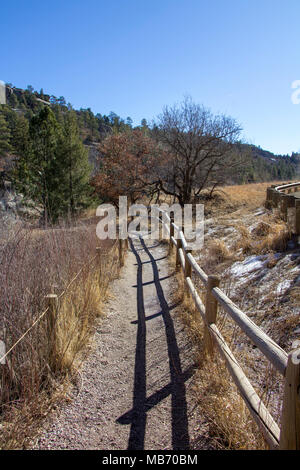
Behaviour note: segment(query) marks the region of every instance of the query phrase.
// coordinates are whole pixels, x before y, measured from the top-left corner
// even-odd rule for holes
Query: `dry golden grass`
[[[6,366],[1,366],[0,387],[0,424],[0,448],[5,449],[22,448],[30,437],[35,427],[53,405],[64,396],[67,385],[76,374],[83,356],[87,350],[97,317],[101,316],[101,308],[107,292],[109,282],[118,275],[119,267],[117,245],[112,248],[104,244],[101,252],[96,255],[96,247],[99,243],[93,226],[62,227],[39,232],[22,230],[9,238],[1,248],[1,297],[4,301],[0,310],[0,332],[5,331],[5,342],[8,350],[34,322],[45,308],[45,295],[55,291],[58,297],[57,319],[53,330],[49,332],[47,313],[9,354]]]
[[[236,228],[239,233],[239,237],[234,246],[235,250],[239,250],[241,249],[244,254],[262,254],[275,251],[284,251],[291,236],[290,232],[286,224],[270,214],[268,223],[262,221],[250,232],[248,228],[243,224],[239,224]]]
[[[196,310],[192,300],[185,298],[182,306],[184,307],[181,313],[181,317],[187,328],[187,331],[195,348],[195,359],[198,366],[195,376],[194,387],[200,415],[204,416],[209,425],[209,434],[216,447],[221,449],[242,450],[266,449],[267,447],[262,436],[259,432],[245,404],[232,380],[224,362],[216,351],[214,357],[206,357],[203,347],[204,330],[203,323],[200,315]],[[182,279],[181,282],[181,291],[182,289]]]
[[[73,285],[67,294],[62,297],[62,301],[59,307],[56,335],[57,341],[56,345],[57,349],[56,369],[64,372],[72,370],[73,364],[76,360],[78,355],[87,345],[92,332],[96,318],[102,316],[102,306],[105,299],[109,283],[117,274],[119,269],[118,262],[118,255],[115,248],[112,253],[103,257],[100,262],[97,259],[93,269],[88,270],[84,280]]]
[[[218,191],[221,195],[225,195],[227,200],[234,206],[240,209],[242,206],[254,209],[263,205],[265,201],[266,197],[266,189],[272,185],[270,184],[285,184],[282,182],[275,181],[277,182],[272,182],[256,183],[240,185],[227,186],[221,187]]]
[[[217,188],[213,194],[212,198],[208,198],[209,190],[204,190],[202,194],[203,203],[205,204],[205,211],[206,215],[213,215],[217,214],[223,217],[227,215],[231,216],[235,212],[240,215],[250,213],[256,209],[264,206],[266,198],[266,189],[272,185],[283,184],[283,182],[273,181],[275,182],[256,183],[240,185],[224,186]]]
[[[219,239],[215,239],[208,242],[207,247],[208,245],[208,254],[209,258],[214,260],[217,263],[222,263],[227,260],[231,260],[234,259],[234,254],[229,250],[224,241]]]

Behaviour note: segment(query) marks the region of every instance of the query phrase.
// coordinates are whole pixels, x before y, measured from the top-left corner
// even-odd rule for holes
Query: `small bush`
[[[257,237],[266,236],[271,232],[271,225],[262,221],[260,221],[254,228],[251,233]]]
[[[287,243],[290,239],[290,233],[286,223],[279,221],[272,221],[269,224],[261,222],[250,232],[245,226],[241,225],[237,227],[240,236],[234,246],[236,250],[241,249],[244,254],[262,254],[275,251],[286,251]]]
[[[231,252],[227,247],[223,240],[213,240],[208,243],[208,256],[212,259],[218,263],[221,263],[227,260],[233,259],[234,255]]]

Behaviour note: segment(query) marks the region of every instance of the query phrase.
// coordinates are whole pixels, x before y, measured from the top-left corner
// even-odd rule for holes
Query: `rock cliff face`
[[[5,180],[0,187],[0,223],[4,223],[6,221],[7,223],[16,221],[21,218],[35,218],[39,217],[39,213],[38,208],[34,207],[34,204],[27,201],[25,205],[24,196],[15,192],[11,187],[11,183]]]

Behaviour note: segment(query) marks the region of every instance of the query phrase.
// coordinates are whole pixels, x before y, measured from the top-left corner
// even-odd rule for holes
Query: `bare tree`
[[[222,182],[237,163],[236,153],[232,150],[237,141],[241,128],[234,119],[223,115],[214,116],[210,111],[201,105],[194,103],[191,98],[187,97],[180,104],[173,107],[165,107],[162,113],[158,118],[158,122],[154,129],[154,134],[161,144],[163,148],[164,157],[157,166],[156,179],[157,187],[166,194],[170,195],[177,199],[181,206],[196,200],[204,188],[215,187]]]

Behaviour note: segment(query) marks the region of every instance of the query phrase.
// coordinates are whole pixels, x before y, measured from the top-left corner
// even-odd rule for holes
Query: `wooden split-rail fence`
[[[164,216],[160,215],[161,226],[165,228],[168,234],[170,250],[176,249],[176,270],[183,273],[185,284],[185,295],[190,296],[194,301],[196,308],[203,320],[205,329],[204,342],[207,359],[213,361],[217,350],[222,356],[231,375],[239,391],[253,418],[261,429],[266,441],[272,449],[292,450],[300,450],[300,348],[292,351],[288,354],[249,318],[243,311],[238,308],[220,288],[220,280],[218,276],[206,274],[197,263],[187,242],[183,232],[170,218],[168,214],[164,212]],[[218,309],[219,305],[229,314],[234,321],[248,337],[260,350],[268,360],[283,377],[285,382],[282,408],[281,427],[277,424],[249,381],[225,340],[217,326]],[[0,359],[0,363],[4,364],[8,355],[23,339],[34,326],[47,314],[48,318],[49,338],[55,332],[58,310],[57,304],[58,298],[56,294],[51,294],[46,297],[48,305],[46,309],[33,324],[19,339]],[[128,248],[128,240],[118,240],[118,255],[120,267],[124,265],[124,258],[125,252]],[[206,289],[206,295],[205,302],[202,301],[192,280],[192,273],[202,282]],[[56,356],[55,341],[53,343],[50,358]],[[96,256],[102,255],[99,248]]]
[[[291,450],[300,450],[300,348],[287,353],[261,329],[240,309],[231,300],[220,288],[220,277],[213,275],[207,275],[197,263],[187,242],[183,232],[171,219],[166,212],[160,214],[161,226],[167,231],[170,247],[170,251],[176,249],[176,270],[183,272],[185,287],[185,296],[191,297],[204,323],[204,343],[207,360],[213,361],[216,351],[223,357],[228,370],[252,416],[262,432],[267,443],[272,449]],[[281,424],[280,428],[256,392],[217,326],[218,309],[220,305],[275,368],[284,378],[284,392],[282,408]],[[206,295],[205,302],[202,301],[192,279],[192,272],[202,283],[206,289]]]
[[[300,181],[295,183],[291,183],[280,185],[273,185],[268,188],[267,187],[265,207],[269,209],[278,209],[281,217],[287,223],[291,233],[295,235],[300,236]]]

